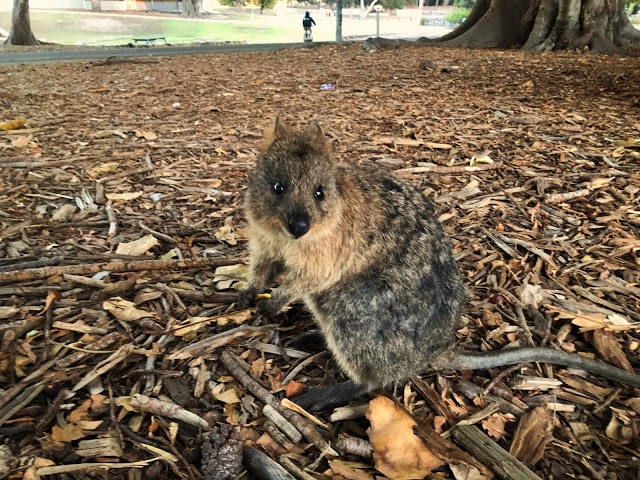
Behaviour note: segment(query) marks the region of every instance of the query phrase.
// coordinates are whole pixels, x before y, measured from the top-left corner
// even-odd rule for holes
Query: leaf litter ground
[[[208,459],[228,434],[226,445],[257,444],[299,478],[375,478],[363,407],[349,410],[344,421],[328,413],[317,416],[323,428],[275,403],[306,436],[295,441],[279,432],[264,406],[270,401],[239,382],[244,366],[275,397],[339,377],[328,356],[284,347],[313,324],[307,312],[296,306],[270,321],[234,308],[234,291],[246,279],[246,225],[241,208],[243,192],[265,128],[276,114],[295,125],[317,120],[332,140],[339,160],[368,163],[408,179],[431,197],[451,239],[472,296],[465,309],[457,341],[469,350],[489,350],[533,343],[591,355],[626,369],[639,369],[640,276],[638,272],[640,215],[640,60],[565,53],[531,55],[522,52],[404,48],[365,53],[356,45],[272,52],[166,58],[140,61],[1,66],[0,121],[15,122],[0,134],[0,436],[0,465],[14,478],[105,476],[109,478],[199,478],[203,432],[214,429],[205,442]],[[388,392],[422,426],[450,438],[461,420],[474,424],[543,478],[636,478],[640,456],[638,391],[562,367],[531,364],[485,372],[447,372],[422,378]],[[397,458],[375,459],[377,467],[393,478],[418,478],[411,464],[401,472],[388,469]],[[203,469],[206,478],[223,478],[223,467],[233,472],[233,454]],[[324,459],[319,452],[340,437],[339,457]],[[465,472],[448,459],[457,478],[473,478]],[[430,478],[455,478],[448,468]],[[241,426],[239,437],[223,425]],[[327,82],[337,89],[320,90]]]

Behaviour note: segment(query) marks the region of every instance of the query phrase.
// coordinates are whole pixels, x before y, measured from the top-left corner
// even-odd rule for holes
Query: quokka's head
[[[312,240],[321,238],[330,232],[340,217],[342,208],[341,194],[336,185],[336,163],[319,126],[314,123],[301,131],[292,131],[280,120],[276,119],[273,131],[265,137],[266,148],[258,159],[255,171],[250,181],[245,204],[248,218],[253,225],[276,235],[294,239]]]

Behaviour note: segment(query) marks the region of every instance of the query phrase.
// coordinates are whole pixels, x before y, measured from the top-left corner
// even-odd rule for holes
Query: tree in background
[[[13,0],[12,21],[12,27],[9,36],[5,42],[6,44],[15,45],[38,45],[39,43],[31,30],[29,10],[29,4],[28,0]]]
[[[245,3],[245,0],[218,0],[221,5],[227,6],[234,7],[234,6],[239,9],[243,7]]]
[[[517,46],[530,51],[544,51],[566,49],[580,49],[586,47],[593,53],[611,54],[625,52],[621,47],[632,46],[640,46],[640,31],[634,28],[629,19],[625,10],[625,0],[477,0],[471,12],[464,22],[456,29],[438,40],[443,45],[470,48],[509,48]]]
[[[202,0],[182,0],[182,16],[187,17],[198,17],[200,14],[200,9]]]
[[[258,4],[260,7],[260,11],[261,15],[263,11],[265,9],[271,9],[274,7],[278,0],[258,0]]]

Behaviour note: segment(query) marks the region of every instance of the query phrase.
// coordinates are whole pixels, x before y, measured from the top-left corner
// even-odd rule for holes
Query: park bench
[[[139,42],[146,42],[147,46],[151,46],[155,41],[159,40],[163,40],[165,44],[169,44],[164,36],[150,36],[148,37],[143,37],[133,38],[134,43],[136,44]]]

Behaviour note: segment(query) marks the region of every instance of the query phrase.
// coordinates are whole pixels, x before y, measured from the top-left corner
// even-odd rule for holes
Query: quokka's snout
[[[295,238],[299,238],[306,234],[309,230],[311,226],[310,217],[305,213],[298,213],[289,216],[287,224],[288,230]]]

